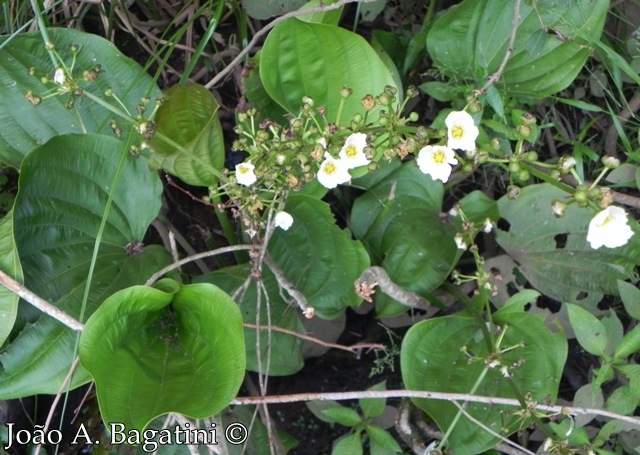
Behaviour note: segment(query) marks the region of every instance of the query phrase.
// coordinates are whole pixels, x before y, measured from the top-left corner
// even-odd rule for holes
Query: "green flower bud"
[[[371,172],[376,172],[379,168],[379,164],[376,162],[372,162],[368,164],[368,170]]]
[[[519,125],[516,129],[517,134],[521,137],[525,139],[529,138],[530,137],[532,133],[532,129],[529,125],[525,124],[521,124],[523,125]]]
[[[416,112],[411,112],[408,118],[410,122],[417,122],[419,119],[419,114]]]
[[[530,173],[526,170],[525,169],[521,169],[518,173],[517,176],[519,180],[524,182],[528,181],[530,177]]]
[[[533,163],[537,161],[539,157],[538,153],[534,151],[531,151],[527,153],[525,158],[527,162]]]
[[[418,96],[419,95],[419,91],[414,85],[410,85],[406,90],[406,94],[405,94],[407,98],[414,98]]]
[[[512,158],[509,163],[508,168],[509,172],[512,173],[516,173],[520,171],[521,169],[519,162],[516,159]]]
[[[383,93],[377,97],[377,101],[380,105],[385,106],[389,106],[392,102],[392,97],[385,93]]]
[[[351,96],[352,94],[352,89],[348,87],[344,86],[340,89],[340,96],[344,98],[347,98]]]
[[[612,156],[603,156],[601,160],[603,165],[607,168],[610,169],[615,169],[620,166],[620,160]]]
[[[579,186],[576,190],[573,196],[574,200],[580,204],[583,203],[587,203],[588,201],[588,189],[582,186]]]

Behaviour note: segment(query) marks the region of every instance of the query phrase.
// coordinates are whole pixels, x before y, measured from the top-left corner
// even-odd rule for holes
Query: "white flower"
[[[486,218],[484,224],[484,230],[483,228],[484,233],[489,234],[491,231],[493,227],[493,224],[490,218]]]
[[[57,68],[54,73],[54,77],[53,78],[55,83],[59,84],[57,85],[62,85],[66,82],[66,78],[64,70],[61,68]]]
[[[445,120],[448,131],[448,141],[447,146],[452,149],[458,149],[466,151],[473,151],[476,147],[475,140],[479,134],[479,130],[475,125],[472,116],[465,111],[452,111]]]
[[[462,234],[458,233],[457,233],[454,238],[454,240],[458,248],[458,249],[465,250],[466,250],[467,246],[467,245],[464,241]]]
[[[238,183],[245,186],[249,186],[256,182],[257,178],[254,172],[255,166],[248,161],[235,166],[236,178]]]
[[[609,206],[597,214],[590,222],[587,235],[587,240],[590,244],[592,248],[597,249],[603,246],[610,248],[615,248],[625,245],[634,234],[627,222],[628,216],[625,210],[621,208],[613,206]]]
[[[344,145],[339,153],[339,156],[347,166],[348,169],[350,169],[369,164],[371,160],[367,158],[364,152],[364,149],[367,145],[366,134],[362,133],[354,133],[347,138]]]
[[[453,151],[450,148],[442,146],[431,146],[429,145],[424,147],[420,150],[416,161],[419,167],[422,172],[429,175],[435,180],[441,180],[444,184],[448,180],[452,169],[451,165],[457,164],[458,162]]]
[[[288,230],[294,222],[293,217],[288,213],[284,211],[278,211],[275,216],[275,226],[279,227],[284,230]]]
[[[348,169],[343,160],[334,159],[329,153],[325,152],[325,159],[321,164],[320,168],[317,175],[318,181],[325,187],[330,189],[334,188],[338,185],[350,181],[351,177],[348,171]]]
[[[316,143],[321,145],[325,150],[327,146],[327,142],[325,138],[324,137],[320,137],[316,142]]]

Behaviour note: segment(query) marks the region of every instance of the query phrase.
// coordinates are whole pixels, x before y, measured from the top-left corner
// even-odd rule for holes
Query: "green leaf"
[[[156,416],[175,411],[194,418],[203,418],[218,413],[235,397],[244,377],[245,363],[242,317],[236,303],[221,289],[209,284],[181,285],[167,278],[158,284],[159,289],[142,286],[136,286],[122,290],[109,297],[89,319],[81,336],[79,352],[82,364],[91,374],[96,383],[96,389],[102,417],[106,423],[123,423],[127,429],[143,430]]]
[[[336,401],[330,400],[314,400],[305,402],[305,404],[309,410],[313,413],[315,417],[325,422],[334,422],[330,419],[322,412],[328,409],[337,407],[341,407],[340,403]]]
[[[460,316],[450,316],[425,320],[415,325],[408,331],[402,344],[401,357],[402,376],[407,389],[456,393],[470,393],[485,367],[485,362],[469,362],[467,353],[461,351],[464,346],[474,356],[488,358],[490,340],[484,338],[483,322],[472,318]],[[555,402],[567,352],[567,344],[564,334],[553,334],[540,319],[530,314],[500,310],[494,314],[494,323],[506,329],[500,347],[520,346],[500,355],[501,364],[508,366],[521,362],[519,367],[509,369],[513,379],[504,378],[498,368],[490,368],[474,393],[483,396],[515,398],[514,388],[531,394],[532,400]],[[462,416],[453,429],[449,438],[450,448],[458,455],[469,455],[479,453],[495,445],[499,440]],[[529,423],[513,413],[513,408],[480,404],[469,404],[467,411],[476,419],[491,428],[502,429],[501,435],[506,437]],[[417,399],[413,401],[434,419],[443,432],[448,430],[458,412],[458,408],[454,404],[439,400]]]
[[[360,432],[356,432],[341,438],[334,447],[331,453],[333,455],[363,455],[363,450]]]
[[[578,341],[583,348],[588,352],[597,356],[604,356],[608,341],[606,329],[600,320],[588,311],[574,304],[566,304],[570,323]]]
[[[42,97],[56,85],[52,82],[44,85],[39,78],[46,74],[51,79],[55,70],[44,47],[41,34],[34,32],[14,36],[0,48],[0,83],[3,87],[3,105],[12,107],[2,111],[3,133],[0,137],[0,161],[19,169],[24,155],[36,146],[42,144],[52,137],[60,134],[92,132],[112,135],[110,123],[115,115],[87,97],[72,97],[76,107],[70,110],[66,107],[71,95],[61,95],[43,100],[36,108],[24,98],[28,91]],[[98,63],[104,71],[94,82],[80,81],[78,84],[86,94],[92,94],[103,99],[106,88],[111,88],[120,101],[136,116],[136,107],[144,96],[159,97],[160,92],[155,83],[139,64],[125,56],[110,42],[98,36],[67,28],[49,28],[48,32],[51,40],[67,65],[71,65],[72,57],[67,48],[74,43],[80,46],[74,66],[74,78],[82,78],[83,71],[93,69]],[[123,131],[122,140],[128,141],[130,128],[122,121],[119,125]],[[36,75],[28,76],[30,67],[36,68]],[[106,100],[121,108],[111,98]]]
[[[630,283],[618,279],[617,284],[619,293],[624,307],[627,313],[636,320],[640,320],[640,289],[636,286]]]
[[[102,236],[84,316],[88,317],[106,297],[123,288],[142,283],[154,272],[171,262],[170,255],[161,247],[153,246],[142,248],[141,242],[149,225],[160,210],[162,185],[156,173],[150,172],[144,159],[131,156],[123,143],[115,138],[94,134],[57,136],[28,154],[22,165],[13,218],[15,242],[24,272],[24,283],[26,287],[76,318],[80,317],[83,297],[96,238],[110,193],[113,199]],[[44,393],[56,394],[73,360],[73,348],[77,334],[51,318],[42,316],[26,327],[4,352],[0,377],[0,395],[1,399]],[[76,387],[91,378],[81,367],[72,378],[71,387]],[[124,160],[118,186],[114,189],[114,180],[121,156]]]
[[[422,173],[412,161],[397,168],[355,201],[350,220],[355,237],[362,240],[373,259],[374,264],[384,267],[392,281],[403,288],[425,295],[441,284],[447,277],[461,254],[454,241],[455,228],[441,220],[440,215],[444,189],[441,183]],[[376,296],[376,309],[379,316],[390,316],[406,311],[408,307],[402,306],[379,292]]]
[[[18,281],[22,281],[22,270],[16,249],[13,232],[13,212],[10,210],[0,222],[0,269]],[[16,318],[19,298],[16,294],[4,286],[0,286],[0,347],[4,342],[12,331]]]
[[[361,101],[366,95],[377,95],[383,91],[386,85],[395,86],[395,82],[386,65],[372,48],[361,36],[336,26],[310,23],[293,18],[279,24],[270,32],[261,51],[260,74],[264,87],[269,95],[290,113],[295,115],[299,110],[304,96],[308,96],[314,100],[316,106],[325,106],[327,121],[336,122],[341,99],[340,90],[345,85],[353,90],[352,95],[345,100],[339,124],[347,125],[355,113],[363,113]]]
[[[402,453],[402,449],[397,442],[389,432],[377,426],[373,425],[368,425],[364,428],[371,441],[371,444],[374,444],[387,451],[384,453]]]
[[[623,415],[632,415],[639,403],[640,399],[632,393],[629,385],[623,385],[613,391],[607,400],[606,405],[606,410],[615,413]]]
[[[305,4],[306,0],[271,0],[267,1],[261,0],[244,0],[241,5],[249,16],[255,19],[262,20],[267,19],[273,16],[280,15],[296,10]]]
[[[551,206],[552,200],[563,200],[567,194],[548,183],[524,187],[520,197],[514,201],[504,197],[498,201],[501,215],[509,224],[508,229],[496,229],[496,241],[519,265],[519,270],[538,291],[556,300],[578,304],[586,308],[594,308],[605,294],[618,295],[618,281],[635,278],[635,265],[640,263],[640,235],[634,235],[624,247],[612,249],[605,248],[593,249],[585,239],[589,223],[594,214],[591,210],[578,208],[575,204],[568,207],[563,217],[557,218],[552,214]],[[630,218],[629,223],[634,232],[638,232],[637,222]]]
[[[322,414],[331,421],[332,421],[344,426],[353,427],[359,424],[362,420],[359,414],[355,410],[341,406],[324,409],[320,412]]]
[[[247,364],[247,370],[258,371],[273,376],[289,375],[298,372],[304,365],[302,355],[302,340],[295,336],[277,331],[270,331],[265,327],[274,326],[294,332],[305,333],[304,327],[297,313],[282,299],[276,279],[271,271],[266,266],[262,273],[262,283],[268,295],[261,294],[259,299],[255,281],[251,281],[244,294],[243,300],[238,302],[245,323],[264,326],[261,330],[249,327],[244,328]],[[231,294],[242,285],[251,272],[250,265],[239,265],[224,268],[203,276],[197,277],[193,281],[201,283],[206,282],[214,284]],[[270,303],[267,309],[266,297]],[[261,302],[259,309],[255,303]]]
[[[341,229],[337,226],[327,203],[306,195],[291,195],[288,199],[285,210],[292,215],[294,222],[291,228],[286,231],[277,228],[269,242],[269,253],[282,271],[285,277],[300,290],[319,316],[328,320],[337,317],[349,306],[358,306],[362,299],[356,295],[353,289],[353,284],[365,268],[369,267],[369,258],[362,243],[352,240],[349,231]]]
[[[152,151],[150,162],[153,169],[161,168],[178,177],[186,183],[197,186],[216,186],[224,160],[224,145],[221,125],[216,113],[219,106],[211,92],[202,86],[194,84],[172,86],[164,95],[164,100],[155,117],[156,131],[151,143]]]
[[[622,339],[615,349],[614,357],[623,359],[635,353],[640,350],[640,325],[635,326],[635,327],[622,337]]]
[[[634,364],[624,365],[617,367],[628,379],[629,383],[630,390],[637,399],[640,399],[640,365]]]
[[[520,291],[512,296],[505,302],[504,307],[505,308],[511,307],[517,311],[524,311],[524,307],[528,304],[533,304],[541,294],[534,290],[527,289]]]
[[[562,90],[572,82],[592,52],[589,46],[597,43],[603,28],[609,5],[607,0],[574,0],[570,2],[555,0],[537,1],[529,4],[521,2],[518,26],[512,53],[497,84],[498,88],[510,94],[540,99]],[[487,76],[497,71],[507,51],[514,17],[514,2],[510,0],[466,0],[447,11],[436,20],[427,37],[427,49],[437,67],[446,75],[456,80],[474,80],[483,85]]]
[[[458,202],[466,218],[473,223],[481,225],[488,219],[495,222],[500,218],[500,213],[497,202],[483,193],[482,191],[474,190],[466,195]]]
[[[363,413],[364,417],[368,419],[374,417],[381,415],[385,411],[386,405],[386,399],[382,398],[360,398],[359,401],[359,405]],[[367,389],[368,390],[386,390],[386,381],[383,381]]]

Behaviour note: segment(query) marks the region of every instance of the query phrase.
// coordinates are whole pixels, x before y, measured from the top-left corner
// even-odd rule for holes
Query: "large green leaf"
[[[158,289],[142,286],[136,286],[122,290],[108,298],[89,319],[81,336],[79,352],[82,364],[91,374],[96,383],[96,389],[102,417],[107,422],[123,423],[127,429],[143,430],[155,417],[170,412],[177,412],[195,418],[205,418],[218,412],[228,405],[238,391],[245,373],[245,356],[241,314],[235,302],[220,288],[207,283],[182,286],[168,278],[158,283]]]
[[[497,86],[510,94],[538,98],[543,98],[564,89],[572,82],[593,50],[589,45],[599,39],[609,7],[609,0],[534,0],[530,2],[521,2],[520,15],[513,51]],[[427,49],[435,63],[444,74],[457,80],[478,80],[482,85],[487,76],[498,69],[507,51],[514,14],[514,0],[466,0],[446,12],[437,19],[427,37]]]
[[[220,171],[224,163],[224,145],[221,125],[216,113],[219,106],[213,95],[200,84],[175,85],[164,94],[164,100],[155,117],[156,131],[151,143],[153,152],[150,160],[152,167],[164,169],[189,184],[199,186],[214,186],[217,182]]]
[[[13,212],[10,211],[0,222],[0,269],[4,272],[22,282],[22,269],[17,254],[13,233]],[[15,293],[0,285],[0,346],[4,343],[13,328],[16,318],[19,298]]]
[[[170,262],[170,257],[162,248],[153,246],[142,249],[140,243],[148,226],[160,210],[162,185],[157,175],[149,171],[146,161],[129,155],[123,143],[115,138],[95,134],[58,136],[32,151],[24,159],[19,181],[19,191],[15,202],[13,226],[17,249],[24,272],[25,286],[78,319],[81,314],[81,306],[96,238],[109,195],[113,191],[113,200],[102,236],[84,317],[88,317],[104,299],[119,289],[144,282],[154,271]],[[74,333],[49,317],[43,316],[32,324],[27,326],[3,353],[1,358],[3,370],[0,374],[0,397],[5,398],[42,393],[56,393],[73,359]],[[73,387],[90,379],[84,370],[79,370],[72,382]],[[118,182],[114,182],[120,159],[123,155],[125,160]]]
[[[305,22],[294,18],[277,25],[269,34],[262,49],[260,63],[260,76],[267,93],[290,113],[298,113],[304,96],[309,96],[314,100],[316,106],[326,107],[326,116],[329,121],[336,121],[339,105],[341,100],[340,91],[343,86],[351,88],[353,93],[345,102],[340,121],[341,124],[347,124],[355,113],[363,111],[361,100],[366,95],[379,95],[386,85],[395,86],[394,78],[386,65],[370,45],[360,36],[337,26]]]
[[[408,389],[455,393],[470,393],[485,367],[485,361],[469,362],[468,354],[486,359],[490,351],[481,326],[485,323],[472,318],[460,316],[451,316],[422,321],[411,328],[403,341],[401,353],[401,366],[404,383]],[[532,315],[510,309],[499,311],[493,315],[493,321],[505,330],[500,349],[517,347],[501,355],[499,359],[502,365],[508,366],[513,379],[505,378],[497,368],[490,369],[474,393],[483,396],[516,398],[511,382],[521,395],[530,394],[533,401],[554,403],[567,354],[567,343],[563,334],[553,334],[541,320]],[[463,415],[455,426],[449,438],[450,447],[458,455],[480,454],[500,441]],[[527,426],[529,421],[522,422],[521,416],[514,413],[517,409],[470,402],[467,408],[468,413],[483,424],[505,436]],[[415,403],[429,414],[444,432],[448,429],[459,410],[454,404],[439,400],[415,399]],[[511,368],[515,363],[520,366]]]
[[[0,109],[0,122],[2,129],[0,136],[0,161],[18,169],[25,154],[34,147],[59,134],[91,132],[111,134],[110,122],[115,115],[86,97],[75,98],[75,109],[67,110],[68,94],[46,99],[36,108],[24,98],[28,90],[43,98],[55,84],[43,84],[39,76],[47,74],[51,80],[55,69],[48,55],[39,32],[16,35],[0,48],[0,84],[3,88],[2,101],[4,108]],[[97,36],[66,28],[49,28],[48,33],[58,52],[69,66],[73,58],[68,48],[73,44],[81,46],[75,62],[73,76],[81,77],[84,70],[91,70],[99,64],[104,72],[93,82],[79,82],[84,91],[103,98],[106,89],[111,88],[128,109],[136,115],[135,107],[144,96],[160,97],[160,91],[152,80],[137,63],[126,57],[110,42]],[[31,67],[36,69],[36,75],[28,76]],[[126,125],[120,122],[121,129],[126,133]]]
[[[637,221],[630,219],[629,224],[636,233],[625,247],[612,249],[606,248],[592,249],[585,239],[590,219],[594,216],[593,211],[570,205],[562,218],[555,218],[550,206],[553,200],[562,200],[568,195],[550,184],[539,184],[523,188],[521,196],[514,201],[504,197],[498,201],[501,215],[509,224],[508,230],[496,228],[496,239],[518,265],[521,272],[537,290],[550,297],[559,301],[578,304],[588,307],[595,307],[604,294],[619,295],[617,280],[633,279],[635,275],[634,266],[640,263],[640,232]]]
[[[440,215],[444,188],[441,183],[422,173],[414,163],[407,163],[392,172],[356,200],[351,215],[351,226],[356,238],[361,239],[369,251],[374,263],[384,267],[392,281],[404,288],[422,294],[429,293],[444,281],[461,254],[454,240],[455,228],[441,219]],[[376,307],[379,314],[387,316],[406,311],[407,307],[401,306],[383,294],[376,294]]]

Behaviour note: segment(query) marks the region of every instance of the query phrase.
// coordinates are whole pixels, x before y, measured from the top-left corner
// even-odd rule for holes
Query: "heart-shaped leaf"
[[[111,193],[113,197],[102,235],[84,315],[88,317],[104,299],[119,289],[144,282],[153,272],[170,262],[170,256],[160,247],[142,247],[141,241],[149,224],[160,210],[162,185],[155,173],[150,172],[144,159],[131,156],[123,142],[108,136],[87,134],[56,136],[27,155],[22,166],[13,217],[15,242],[23,269],[25,286],[75,317],[80,319],[84,294],[97,236]],[[0,398],[57,392],[73,360],[73,348],[76,334],[51,318],[43,316],[27,326],[3,353],[0,377]],[[73,378],[72,388],[90,380],[86,371],[80,369]]]
[[[472,318],[460,316],[451,316],[422,321],[412,327],[406,335],[402,345],[401,362],[403,380],[408,389],[457,393],[470,393],[485,367],[489,352],[481,325],[485,323]],[[501,365],[507,367],[512,379],[505,378],[497,366],[489,370],[474,393],[483,396],[515,398],[511,380],[522,396],[529,393],[534,401],[554,403],[567,354],[567,343],[563,334],[553,334],[541,320],[527,313],[501,310],[493,314],[493,321],[505,329],[500,349],[514,348],[500,355],[498,359]],[[479,427],[463,415],[457,422],[449,437],[450,448],[458,455],[470,455],[480,453],[497,444],[499,440]],[[522,417],[514,412],[518,409],[475,403],[470,403],[466,409],[469,414],[490,428],[504,428],[508,433],[500,433],[505,436],[528,424],[528,420],[522,423]],[[460,410],[452,403],[439,400],[415,399],[415,403],[431,416],[443,431],[447,431]],[[473,356],[479,360],[470,363],[468,355]]]
[[[326,107],[326,117],[331,122],[336,122],[341,100],[340,91],[345,85],[353,90],[352,95],[345,100],[340,119],[340,124],[348,124],[355,113],[363,113],[361,99],[367,95],[375,96],[381,93],[387,85],[396,86],[390,70],[373,49],[362,37],[337,26],[305,22],[294,18],[278,24],[269,34],[261,51],[260,66],[260,76],[267,93],[290,113],[299,112],[303,97],[307,96],[313,99],[316,106]]]
[[[587,228],[595,212],[570,205],[563,217],[557,218],[552,214],[551,203],[555,200],[562,200],[568,195],[550,184],[539,184],[523,188],[521,195],[516,201],[503,197],[498,202],[501,215],[509,224],[509,229],[496,229],[496,240],[517,263],[521,272],[537,290],[558,301],[578,304],[584,307],[594,307],[605,294],[618,295],[618,280],[632,279],[635,275],[634,266],[640,263],[640,236],[637,222],[629,218],[629,224],[636,233],[624,247],[612,249],[605,248],[593,249],[586,241]]]
[[[116,422],[124,424],[125,428],[142,431],[155,417],[170,412],[181,413],[194,418],[205,418],[222,410],[235,396],[242,382],[245,370],[245,357],[241,314],[235,302],[221,289],[209,284],[180,285],[168,279],[158,283],[159,289],[137,286],[121,290],[108,298],[87,322],[80,340],[80,356],[82,364],[94,377],[102,417],[107,423]]]
[[[212,93],[200,84],[174,85],[164,95],[164,99],[155,116],[156,132],[151,142],[153,151],[150,160],[152,168],[161,168],[178,177],[186,183],[197,186],[213,186],[217,183],[220,170],[224,163],[224,146],[220,122],[216,114],[219,106]]]
[[[497,84],[499,88],[511,94],[535,98],[543,98],[564,89],[571,83],[593,51],[589,45],[599,39],[609,7],[609,0],[575,0],[568,2],[556,0],[537,0],[533,2],[521,2],[516,36],[511,55]],[[488,76],[496,71],[507,53],[515,11],[513,0],[465,0],[440,16],[434,23],[427,37],[427,46],[429,54],[442,72],[455,80],[481,80],[482,85]]]
[[[38,145],[42,144],[55,135],[90,132],[112,134],[110,124],[115,114],[86,97],[73,97],[74,109],[68,109],[67,104],[72,96],[67,94],[45,99],[36,108],[24,98],[28,91],[43,98],[53,88],[57,86],[52,80],[55,69],[46,50],[40,32],[13,35],[8,42],[0,41],[0,85],[4,86],[2,104],[12,108],[0,110],[0,122],[3,127],[3,133],[0,137],[0,161],[18,169],[25,154]],[[102,72],[92,83],[82,80],[78,84],[84,92],[103,98],[106,90],[111,89],[121,102],[136,116],[136,105],[140,104],[143,97],[159,97],[160,92],[155,83],[139,64],[125,56],[110,42],[98,36],[67,28],[49,28],[48,33],[59,54],[69,66],[74,58],[68,46],[79,45],[79,50],[75,59],[73,77],[82,79],[83,71],[92,71],[99,64]],[[123,139],[128,138],[126,125],[123,121],[119,126],[123,132]],[[46,75],[51,82],[43,84],[40,78]],[[28,76],[30,68],[35,68],[35,76]]]

